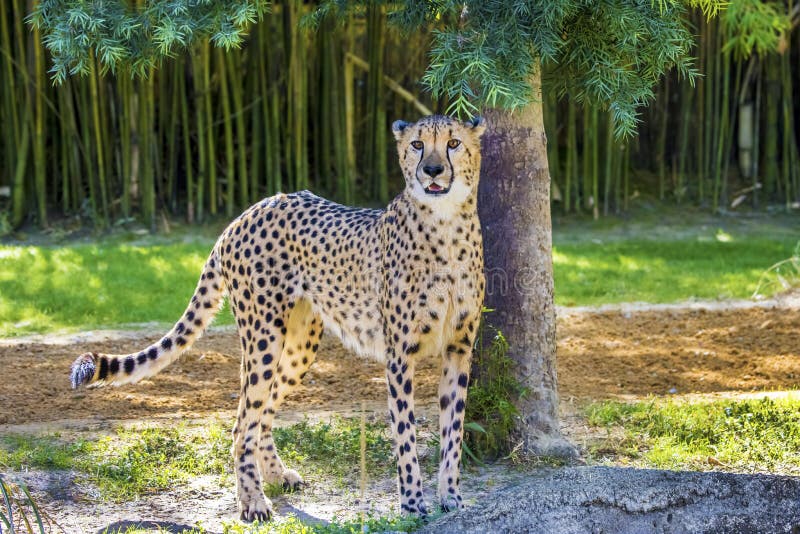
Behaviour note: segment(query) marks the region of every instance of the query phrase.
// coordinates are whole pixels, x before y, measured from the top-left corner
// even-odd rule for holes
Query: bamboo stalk
[[[575,175],[577,170],[577,142],[576,105],[572,99],[568,97],[567,104],[567,139],[566,154],[564,178],[565,182],[564,193],[564,214],[569,213],[572,207],[572,198],[573,180],[577,185],[577,180]],[[576,192],[575,202],[579,204],[579,198]]]
[[[344,91],[344,109],[345,135],[347,155],[347,167],[346,174],[348,178],[347,189],[344,196],[347,203],[353,202],[353,189],[350,185],[350,181],[354,181],[357,175],[356,164],[355,139],[355,107],[354,86],[355,80],[353,63],[350,58],[354,48],[354,27],[352,14],[350,15],[345,30],[343,83]]]
[[[47,163],[45,153],[45,136],[44,81],[45,77],[43,51],[38,27],[34,24],[32,35],[32,44],[34,60],[35,86],[34,85],[35,95],[34,100],[35,104],[34,111],[35,128],[33,149],[34,159],[35,185],[38,222],[41,227],[48,227],[47,212],[47,196],[46,179]]]
[[[228,76],[229,90],[233,100],[234,119],[236,131],[236,141],[238,168],[239,203],[241,207],[249,206],[251,197],[248,177],[247,164],[247,133],[245,123],[245,112],[243,104],[242,87],[242,83],[235,83],[231,80],[240,80],[238,69],[239,63],[238,59],[241,52],[227,52],[227,67],[232,77]]]
[[[24,182],[28,158],[30,136],[29,127],[30,120],[23,121],[18,155],[16,161],[16,166],[12,186],[12,199],[11,226],[15,228],[21,225],[25,218],[26,212],[26,202]]]
[[[592,199],[593,197],[592,210],[594,220],[599,220],[599,128],[598,121],[599,115],[597,107],[592,107],[591,112],[591,121],[590,130],[592,138],[591,167]]]
[[[691,118],[693,109],[693,100],[691,96],[691,86],[688,80],[683,79],[681,86],[681,125],[679,141],[679,156],[677,176],[677,181],[674,192],[676,201],[679,205],[686,194],[686,185],[688,181],[689,155],[690,133],[689,126],[692,122]],[[702,134],[698,132],[698,143]],[[698,99],[699,104],[702,99]]]
[[[235,186],[236,181],[233,137],[229,91],[227,76],[227,69],[224,54],[221,48],[216,48],[217,63],[219,75],[219,83],[220,93],[219,98],[221,102],[223,119],[222,119],[224,135],[226,172],[226,215],[232,218],[234,210]]]
[[[603,212],[604,216],[608,216],[609,212],[610,196],[611,185],[613,178],[613,171],[615,166],[614,133],[614,120],[613,113],[608,113],[606,119],[606,137],[605,148],[606,148],[604,176],[604,191]]]
[[[775,54],[767,56],[764,67],[766,88],[765,101],[765,130],[763,134],[764,141],[763,152],[763,162],[764,192],[768,198],[779,191],[778,149],[779,131],[779,116],[778,105],[780,97],[780,79],[779,74],[780,66],[779,59]]]
[[[795,193],[794,188],[792,166],[793,160],[797,150],[796,145],[793,148],[794,135],[792,101],[793,96],[791,75],[791,66],[789,65],[790,53],[788,50],[781,56],[782,113],[783,125],[782,167],[781,174],[783,179],[785,200],[784,201],[785,207],[787,212],[791,211]]]
[[[193,165],[191,136],[189,119],[188,106],[189,96],[186,89],[185,76],[185,69],[179,69],[178,86],[181,97],[180,104],[182,130],[185,171],[186,179],[186,211],[187,221],[191,224],[195,221],[194,194],[195,178]],[[202,143],[195,143],[199,145]]]
[[[101,126],[100,108],[101,104],[99,96],[97,79],[99,75],[97,64],[94,54],[91,55],[92,68],[89,79],[92,113],[92,117],[94,132],[95,151],[97,167],[98,185],[101,203],[100,222],[100,227],[107,227],[109,220],[106,174],[103,132]]]
[[[670,85],[670,78],[668,75],[664,77],[663,90],[661,97],[663,101],[661,108],[657,143],[656,150],[657,169],[659,190],[658,192],[660,200],[664,201],[666,190],[666,165],[667,161],[666,146],[667,133],[669,113]]]
[[[761,112],[762,100],[761,96],[762,90],[763,68],[763,62],[758,61],[756,77],[756,88],[754,106],[754,124],[752,156],[753,161],[752,168],[752,178],[753,194],[752,199],[753,207],[758,209],[760,201],[760,190],[764,185],[760,183],[761,179],[759,175],[760,163],[760,147],[762,131],[761,120]]]
[[[206,79],[203,75],[203,63],[201,58],[202,48],[193,57],[192,65],[193,69],[195,113],[195,118],[197,125],[197,140],[196,144],[198,152],[198,174],[196,186],[196,193],[195,212],[197,221],[202,221],[204,212],[204,187],[207,177],[208,158],[206,156],[207,147],[206,142],[207,135],[205,121],[205,94],[203,90],[204,86],[200,86],[200,79]],[[197,87],[201,87],[200,91]]]
[[[120,154],[121,166],[122,188],[121,203],[123,217],[127,219],[131,216],[131,194],[130,196],[132,164],[131,159],[132,148],[131,129],[131,88],[132,84],[129,73],[123,73],[120,77],[117,84],[117,88],[121,105],[120,132]]]
[[[211,68],[210,63],[210,45],[207,39],[201,46],[201,60],[203,75],[203,95],[204,99],[206,143],[207,143],[206,154],[207,160],[205,169],[207,174],[206,179],[208,187],[208,196],[209,212],[214,216],[217,212],[217,186],[216,163],[216,154],[213,128],[214,122],[213,117],[210,72]],[[198,187],[198,193],[202,196],[202,188]],[[198,209],[202,203],[202,201],[199,197],[198,202]]]

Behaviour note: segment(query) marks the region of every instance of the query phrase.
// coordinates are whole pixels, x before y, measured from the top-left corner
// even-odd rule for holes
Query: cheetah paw
[[[270,520],[273,514],[271,502],[262,494],[246,502],[240,501],[241,520],[248,523],[257,521],[262,522],[266,522]]]
[[[294,492],[299,490],[307,484],[302,478],[297,471],[290,469],[286,469],[283,473],[282,477],[283,479],[283,487],[284,491],[290,492]]]
[[[428,508],[424,501],[420,500],[412,504],[401,504],[401,513],[404,515],[416,515],[420,517],[425,517],[429,514]]]
[[[464,507],[463,501],[460,495],[456,494],[457,495],[448,495],[440,496],[440,505],[443,512],[449,512],[458,510]]]

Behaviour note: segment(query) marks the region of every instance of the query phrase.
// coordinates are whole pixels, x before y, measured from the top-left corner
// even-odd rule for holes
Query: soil
[[[800,309],[782,308],[752,308],[727,310],[685,309],[642,311],[569,312],[558,321],[558,372],[561,399],[593,400],[675,394],[739,392],[794,389],[800,385]],[[158,336],[130,337],[101,341],[59,344],[40,342],[8,343],[0,347],[0,357],[4,378],[0,383],[0,424],[17,425],[68,419],[141,419],[161,416],[191,418],[231,411],[236,409],[239,387],[239,351],[235,332],[226,329],[211,331],[164,373],[133,386],[74,391],[69,388],[68,369],[77,354],[90,350],[109,353],[135,352]],[[377,362],[361,359],[344,350],[331,335],[323,341],[318,357],[300,389],[289,397],[280,413],[358,410],[363,400],[371,406],[385,402],[384,368]],[[433,358],[420,361],[415,377],[418,404],[427,405],[436,399],[438,362]]]
[[[629,399],[649,396],[740,395],[798,388],[800,379],[800,306],[762,306],[754,307],[624,307],[599,310],[561,310],[558,325],[558,368],[560,396],[565,413],[565,432],[577,443],[582,437],[570,434],[576,404],[603,399]],[[239,358],[236,334],[228,328],[213,329],[164,373],[134,386],[72,391],[69,386],[68,369],[77,354],[90,350],[111,353],[134,352],[162,333],[156,328],[153,336],[134,331],[118,335],[55,336],[0,341],[0,434],[11,432],[42,433],[67,430],[79,433],[109,431],[114,425],[180,420],[188,421],[220,416],[232,421],[239,392]],[[101,532],[109,525],[125,530],[126,521],[155,521],[174,532],[201,519],[211,532],[220,530],[221,520],[235,517],[232,487],[221,488],[216,481],[196,480],[192,485],[125,504],[85,502],[85,492],[75,488],[70,479],[44,472],[21,474],[66,532]],[[364,405],[379,418],[385,411],[386,396],[382,365],[350,355],[331,335],[324,340],[317,359],[302,387],[287,400],[278,417],[284,423],[308,416],[315,419],[334,413],[355,413]],[[368,503],[359,502],[357,491],[321,483],[297,496],[279,498],[275,503],[281,511],[314,518],[326,518],[364,508]],[[419,362],[415,378],[418,412],[435,424],[438,362],[433,358]],[[509,477],[508,470],[487,470],[464,477],[465,493],[476,497]],[[394,482],[387,480],[370,483],[369,502],[373,509],[385,512],[393,508]]]

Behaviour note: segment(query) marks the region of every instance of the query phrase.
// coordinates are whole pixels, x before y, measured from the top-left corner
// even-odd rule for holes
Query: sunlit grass
[[[10,434],[0,438],[0,472],[23,469],[72,470],[80,472],[97,487],[102,498],[117,501],[128,500],[145,494],[168,489],[187,482],[193,477],[204,475],[218,476],[223,483],[232,484],[231,434],[228,428],[216,421],[199,426],[119,428],[113,435],[94,440],[67,441],[57,435],[35,436]],[[313,423],[306,421],[273,430],[275,442],[284,462],[302,473],[333,481],[338,484],[357,483],[359,476],[361,431],[359,419],[335,418],[329,421]],[[385,423],[367,423],[365,427],[366,449],[365,454],[367,474],[371,476],[390,476],[394,471],[391,443]]]
[[[110,240],[95,245],[37,246],[0,246],[0,337],[65,330],[82,330],[103,327],[113,328],[138,323],[172,323],[180,316],[194,289],[201,269],[213,245],[211,240],[169,243],[152,237],[153,244],[135,244]],[[556,301],[560,305],[573,306],[639,301],[661,303],[698,299],[748,298],[757,287],[760,276],[776,263],[791,257],[800,236],[784,232],[775,235],[730,233],[722,240],[711,230],[705,236],[690,235],[681,239],[665,240],[608,236],[601,230],[584,232],[583,237],[554,235],[554,266]],[[224,311],[218,314],[217,324],[232,324],[231,313]]]
[[[608,437],[590,444],[587,452],[593,462],[606,463],[621,463],[641,467],[689,470],[725,470],[745,472],[765,472],[798,475],[800,469],[800,395],[791,395],[784,398],[748,400],[725,400],[695,403],[653,400],[649,402],[624,403],[609,401],[591,404],[585,411],[590,424],[608,429]]]
[[[319,523],[313,524],[302,520],[292,515],[282,518],[278,517],[267,523],[250,525],[236,524],[227,525],[224,530],[224,534],[353,534],[385,532],[413,532],[424,526],[426,520],[415,516],[399,516],[395,515],[381,516],[366,515],[362,518],[350,519],[336,519],[326,524]],[[436,515],[427,518],[427,521],[435,519]]]
[[[0,246],[0,337],[65,329],[83,329],[149,322],[169,323],[179,318],[194,291],[200,272],[213,243],[179,243],[167,245],[140,246],[112,244],[54,247],[22,246]],[[221,312],[217,323],[232,323],[230,313]]]
[[[754,293],[761,276],[771,265],[792,255],[797,239],[771,239],[762,237],[757,239],[719,241],[715,240],[700,241],[694,238],[670,241],[633,239],[556,244],[554,248],[554,268],[556,303],[567,306],[594,305],[624,302],[668,303],[696,299],[747,299]]]

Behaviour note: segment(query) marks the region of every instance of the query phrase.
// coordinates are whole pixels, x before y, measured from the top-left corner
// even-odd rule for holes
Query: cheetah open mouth
[[[435,195],[439,195],[446,194],[449,190],[451,186],[443,187],[436,183],[434,181],[426,187],[424,189],[427,194]]]

